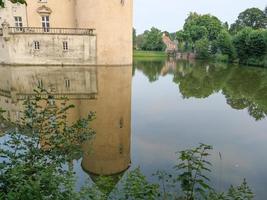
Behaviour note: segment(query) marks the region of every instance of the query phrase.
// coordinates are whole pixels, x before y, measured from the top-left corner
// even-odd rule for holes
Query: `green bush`
[[[254,30],[250,28],[246,28],[237,33],[237,34],[234,38],[234,45],[236,49],[238,58],[240,63],[255,65],[264,65],[267,49],[267,47],[266,30]]]

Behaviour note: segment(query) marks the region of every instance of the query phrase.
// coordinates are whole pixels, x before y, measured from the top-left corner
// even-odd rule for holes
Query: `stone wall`
[[[42,64],[67,65],[79,64],[94,65],[96,64],[96,35],[83,35],[61,34],[33,34],[20,32],[22,33],[11,34],[13,33],[8,33],[0,37],[0,63],[9,64],[17,64],[24,65],[31,64],[29,65]],[[63,42],[68,42],[68,50],[63,50]],[[39,49],[35,49],[34,41],[39,42]]]

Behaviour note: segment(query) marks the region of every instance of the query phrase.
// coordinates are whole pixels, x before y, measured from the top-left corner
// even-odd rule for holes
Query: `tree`
[[[137,34],[136,41],[136,48],[138,51],[141,47],[143,43],[144,37],[144,35],[142,34],[138,35]]]
[[[137,29],[133,28],[133,34],[132,32],[133,36],[133,48],[136,49],[136,38],[137,38],[136,34],[136,30]]]
[[[162,40],[162,32],[158,29],[154,27],[152,27],[150,31],[145,31],[143,35],[143,41],[141,45],[141,48],[144,50],[156,51],[160,51],[164,50],[165,46]]]
[[[267,20],[266,11],[263,11],[258,8],[249,8],[251,9],[247,9],[239,14],[238,18],[235,23],[231,25],[230,31],[233,33],[236,33],[245,27],[250,27],[254,29],[266,28],[267,26]]]
[[[216,39],[218,35],[221,31],[223,28],[221,21],[216,17],[208,14],[204,15],[200,15],[196,13],[190,13],[189,17],[185,20],[184,29],[185,32],[187,32],[192,40],[192,41],[196,41],[196,37],[199,33],[200,34],[197,39],[200,39],[204,37],[208,37],[206,38],[211,41]]]
[[[236,35],[233,42],[237,52],[237,55],[241,63],[246,63],[250,59],[263,60],[267,50],[267,37],[266,39],[267,31],[265,30],[254,30],[251,28],[245,28]]]

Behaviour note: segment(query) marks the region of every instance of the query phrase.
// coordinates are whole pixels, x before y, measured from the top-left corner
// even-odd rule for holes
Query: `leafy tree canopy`
[[[184,31],[188,33],[189,34],[192,41],[196,41],[197,40],[207,36],[208,40],[212,40],[216,39],[218,35],[223,28],[223,26],[220,20],[216,17],[208,14],[202,15],[195,13],[190,13],[189,17],[186,20],[184,26]]]
[[[143,41],[141,45],[141,48],[144,50],[156,51],[160,51],[164,50],[165,46],[162,40],[162,31],[154,27],[152,27],[151,30],[148,30],[144,32],[143,37]]]
[[[243,28],[246,27],[250,27],[254,29],[266,28],[267,26],[267,20],[266,9],[265,7],[265,11],[263,11],[258,8],[249,8],[239,14],[238,18],[235,23],[231,25],[230,31],[233,33],[235,33],[239,31]]]

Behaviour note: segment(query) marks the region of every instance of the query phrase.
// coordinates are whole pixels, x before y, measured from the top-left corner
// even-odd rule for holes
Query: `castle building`
[[[67,0],[28,0],[27,5],[13,4],[7,0],[5,2],[5,8],[0,8],[0,24],[3,26],[0,29],[0,62],[7,64],[49,64],[72,65],[76,64],[95,65],[128,65],[132,64],[132,0]]]

